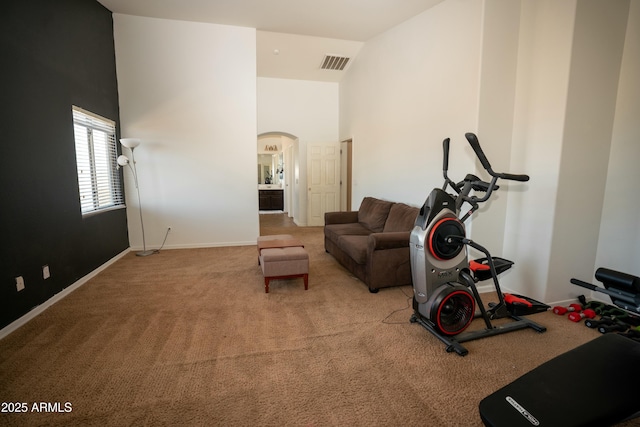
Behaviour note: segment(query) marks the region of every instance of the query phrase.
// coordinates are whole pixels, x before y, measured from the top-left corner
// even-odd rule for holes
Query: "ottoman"
[[[269,282],[273,279],[281,279],[302,277],[304,281],[305,290],[308,290],[308,282],[309,260],[308,254],[302,246],[286,246],[277,248],[265,248],[260,251],[259,260],[262,270],[265,282],[265,293],[269,293]]]
[[[287,234],[282,234],[278,235],[258,236],[257,241],[258,256],[263,249],[270,248],[278,248],[295,246],[304,247],[304,244],[300,240],[296,239],[292,236]],[[257,262],[260,264],[260,257]]]

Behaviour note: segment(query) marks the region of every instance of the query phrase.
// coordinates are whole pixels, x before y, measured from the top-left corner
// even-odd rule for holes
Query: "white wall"
[[[141,137],[145,142],[135,151],[138,168],[147,245],[156,249],[161,243],[168,225],[173,227],[166,243],[166,248],[253,244],[259,232],[256,157],[257,120],[256,115],[256,37],[255,29],[208,24],[147,18],[114,14],[114,29],[122,137]],[[125,183],[131,247],[142,247],[138,206],[131,177],[127,170]]]
[[[571,277],[582,277],[593,273],[597,251],[612,137],[616,103],[629,6],[629,0],[605,2],[594,0],[579,0],[576,7],[571,60],[561,158],[550,261],[546,300],[557,301],[571,293],[584,294],[585,290],[569,284]]]
[[[526,175],[527,170],[511,167],[511,154],[513,131],[520,19],[520,2],[511,0],[484,0],[482,39],[482,53],[480,77],[480,89],[477,132],[479,140],[495,172],[507,172]],[[482,205],[472,220],[473,239],[485,245],[494,256],[506,256],[503,252],[503,235],[495,230],[503,230],[506,219],[508,196],[515,191],[522,191],[526,184],[504,181],[499,182],[500,189],[494,192],[489,201]],[[490,178],[476,159],[476,174],[489,182]]]
[[[615,117],[602,214],[602,220],[599,232],[599,244],[594,268],[605,267],[640,276],[640,222],[638,218],[640,210],[640,200],[638,188],[640,181],[640,167],[638,163],[640,156],[640,86],[638,79],[640,72],[640,2],[631,0],[619,82]],[[593,274],[589,277],[580,277],[586,281],[594,281]]]
[[[459,180],[474,170],[472,153],[464,137],[465,132],[477,130],[482,10],[482,2],[471,0],[457,0],[444,2],[367,42],[362,49],[340,84],[340,140],[353,138],[353,189],[352,206],[356,210],[365,196],[372,196],[421,206],[433,187],[442,185],[442,140],[451,136],[450,176]]]
[[[554,220],[569,80],[575,1],[535,0],[524,0],[521,11],[515,110],[511,158],[512,169],[528,173],[532,178],[521,191],[509,193],[507,217],[504,232],[504,256],[517,262],[515,266],[502,280],[503,286],[541,301],[545,301]]]
[[[553,302],[573,302],[575,297],[588,292],[569,283],[572,276],[589,280],[593,273],[597,250],[609,251],[609,243],[600,240],[602,212],[605,201],[607,175],[619,167],[615,162],[609,162],[616,102],[627,16],[628,0],[606,3],[589,0],[546,1],[524,0],[522,6],[515,119],[512,162],[531,171],[532,179],[524,193],[510,193],[505,234],[505,252],[522,262],[501,281],[507,287],[544,301]],[[618,221],[614,228],[629,226]]]
[[[277,132],[282,132],[294,135],[298,138],[294,152],[297,161],[296,166],[294,188],[298,195],[294,209],[294,221],[299,225],[303,226],[307,224],[307,203],[306,148],[308,144],[319,142],[338,142],[338,83],[268,78],[258,78],[257,87],[257,101],[258,133]]]

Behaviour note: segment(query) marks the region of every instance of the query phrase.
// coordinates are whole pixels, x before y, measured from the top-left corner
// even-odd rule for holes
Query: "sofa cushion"
[[[358,222],[368,229],[374,232],[381,232],[383,229],[393,202],[386,201],[370,197],[365,197],[362,202],[358,212]]]
[[[411,231],[413,227],[419,211],[417,207],[412,207],[402,203],[394,203],[390,210],[382,232]]]
[[[358,264],[366,264],[367,260],[367,248],[369,236],[347,235],[343,235],[337,240],[338,247],[343,251]]]
[[[372,232],[367,229],[362,225],[358,223],[350,223],[346,224],[329,224],[324,227],[324,233],[327,238],[332,241],[337,243],[340,236],[347,235],[368,235]]]

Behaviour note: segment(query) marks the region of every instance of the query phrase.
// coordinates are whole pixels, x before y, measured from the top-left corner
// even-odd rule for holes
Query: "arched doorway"
[[[260,134],[257,138],[258,170],[258,179],[259,189],[269,186],[271,191],[282,190],[283,198],[283,211],[296,220],[299,216],[299,193],[298,184],[299,180],[298,143],[298,138],[294,135],[284,132],[275,131]]]

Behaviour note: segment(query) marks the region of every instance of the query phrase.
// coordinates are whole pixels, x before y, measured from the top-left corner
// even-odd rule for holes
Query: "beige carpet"
[[[265,294],[255,246],[166,251],[141,259],[131,253],[75,292],[0,342],[0,394],[3,402],[26,402],[30,412],[14,414],[0,413],[0,426],[177,426],[251,425],[270,426],[481,426],[478,408],[479,400],[543,362],[596,337],[598,333],[547,312],[533,317],[549,329],[543,334],[527,330],[467,343],[468,357],[446,353],[442,344],[418,325],[409,323],[409,287],[384,289],[373,295],[323,251],[322,228],[286,228],[263,228],[263,233],[289,232],[303,240],[310,255],[310,289],[305,291],[301,279],[272,281],[269,294]],[[34,402],[50,403],[54,413],[32,412]]]

